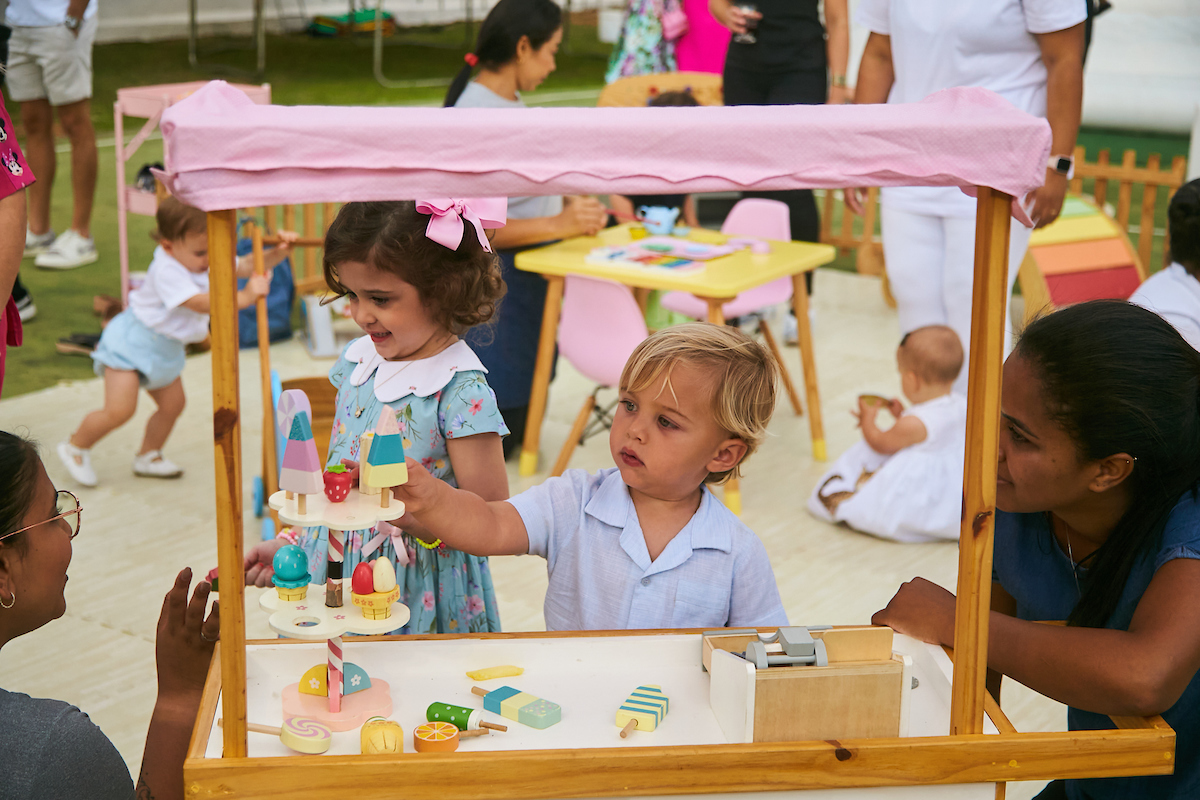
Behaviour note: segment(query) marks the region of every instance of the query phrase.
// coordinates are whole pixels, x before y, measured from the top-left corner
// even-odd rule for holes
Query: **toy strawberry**
[[[351,487],[351,475],[345,466],[339,464],[328,468],[323,474],[324,492],[330,502],[343,502],[347,497]]]

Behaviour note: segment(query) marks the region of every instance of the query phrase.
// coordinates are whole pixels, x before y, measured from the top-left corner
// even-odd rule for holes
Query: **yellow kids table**
[[[809,416],[813,457],[821,462],[827,458],[808,311],[808,295],[804,274],[832,261],[837,250],[829,245],[790,241],[769,241],[770,253],[755,254],[744,248],[729,255],[706,261],[701,270],[681,273],[659,268],[590,263],[587,259],[593,249],[632,242],[631,225],[627,224],[601,232],[599,236],[583,236],[519,253],[514,260],[518,269],[544,275],[548,284],[522,452],[519,464],[520,475],[528,476],[536,473],[541,427],[544,416],[561,312],[565,275],[578,275],[616,281],[634,288],[656,290],[678,290],[696,295],[707,302],[709,323],[724,324],[722,306],[740,293],[789,275],[793,283],[792,303],[798,326],[798,338]],[[698,242],[721,244],[734,237],[703,229],[693,229],[687,238]],[[726,502],[736,514],[740,509],[736,479],[726,486]]]

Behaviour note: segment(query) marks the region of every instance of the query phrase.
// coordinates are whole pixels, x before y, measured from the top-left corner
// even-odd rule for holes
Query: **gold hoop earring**
[[[11,595],[10,602],[6,604],[0,596],[0,608],[9,609],[13,608],[15,604],[15,590],[10,590]]]

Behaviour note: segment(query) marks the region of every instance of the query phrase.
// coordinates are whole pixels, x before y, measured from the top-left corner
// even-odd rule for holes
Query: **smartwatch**
[[[72,31],[78,31],[82,21],[77,17],[66,15],[63,23],[65,27]]]
[[[1058,155],[1051,155],[1048,163],[1048,167],[1058,173],[1063,175],[1069,179],[1072,179],[1074,175],[1074,159],[1072,156]]]

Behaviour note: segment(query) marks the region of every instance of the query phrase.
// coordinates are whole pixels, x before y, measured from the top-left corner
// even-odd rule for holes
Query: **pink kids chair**
[[[564,473],[575,447],[584,441],[588,434],[611,426],[611,412],[615,402],[606,409],[597,407],[596,397],[601,388],[618,387],[623,367],[635,349],[649,334],[642,312],[629,288],[622,284],[605,280],[569,275],[565,279],[564,298],[558,333],[559,352],[585,377],[598,384],[595,390],[584,402],[551,473],[555,477]],[[594,408],[597,419],[590,427],[588,421]]]
[[[778,240],[791,240],[788,205],[780,201],[760,198],[747,198],[739,201],[732,209],[722,225],[721,232],[728,235]],[[726,320],[744,316],[791,300],[793,287],[791,277],[784,277],[741,293],[721,307]],[[697,319],[705,319],[708,313],[706,303],[688,292],[672,291],[661,297],[661,305],[666,309]],[[766,320],[759,317],[758,328],[779,365],[783,382],[796,415],[803,414],[799,397],[784,363],[781,352]]]

